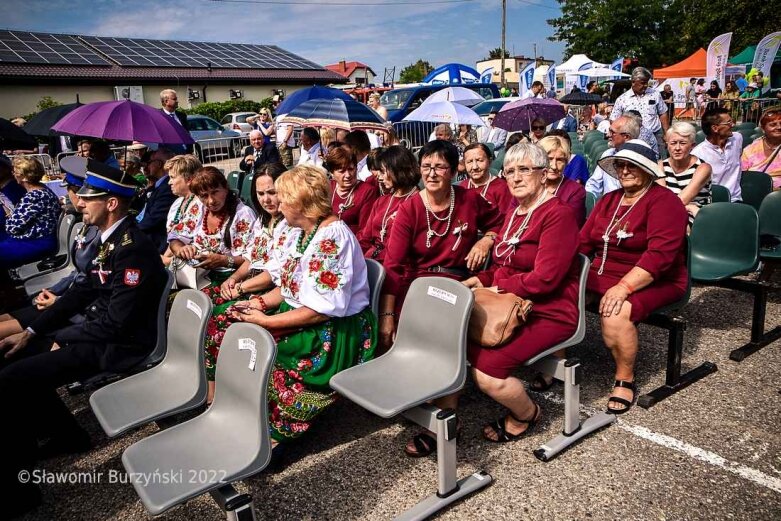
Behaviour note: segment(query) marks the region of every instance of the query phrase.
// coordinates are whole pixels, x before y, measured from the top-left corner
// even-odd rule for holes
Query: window
[[[222,130],[222,127],[214,120],[205,118],[203,119],[204,125],[206,130]]]
[[[221,119],[221,124],[230,124],[232,121],[232,117],[229,113],[229,115],[224,116],[222,120]]]

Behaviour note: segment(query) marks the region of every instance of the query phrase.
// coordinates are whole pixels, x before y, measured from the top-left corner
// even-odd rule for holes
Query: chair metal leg
[[[664,385],[638,398],[638,406],[647,409],[697,381],[717,371],[717,366],[710,362],[705,362],[681,376],[681,364],[684,332],[686,328],[686,322],[678,317],[661,314],[650,316],[644,323],[667,329],[669,333],[668,338],[667,366],[666,371],[666,380]]]
[[[751,331],[751,340],[746,344],[730,352],[729,358],[734,361],[740,362],[747,357],[773,342],[781,338],[781,325],[765,333],[765,325],[767,296],[768,290],[773,288],[764,282],[746,283],[746,281],[741,281],[745,283],[739,285],[734,289],[743,289],[751,292],[754,296]]]
[[[477,472],[460,480],[457,479],[457,461],[456,457],[457,441],[457,421],[455,411],[451,410],[442,410],[430,404],[424,404],[403,413],[404,416],[421,426],[437,433],[437,449],[438,483],[437,492],[426,498],[412,508],[400,515],[395,519],[408,521],[425,519],[449,505],[472,493],[489,485],[492,481],[492,477],[483,471]]]
[[[251,495],[238,493],[231,483],[210,491],[210,493],[217,504],[226,514],[227,521],[256,521],[253,502]]]
[[[617,416],[604,413],[599,413],[581,422],[580,415],[580,402],[579,395],[582,369],[578,358],[563,359],[556,359],[552,357],[548,357],[534,364],[535,367],[564,382],[564,428],[561,434],[532,452],[540,461],[547,462],[577,441],[585,437],[591,433],[615,422]]]

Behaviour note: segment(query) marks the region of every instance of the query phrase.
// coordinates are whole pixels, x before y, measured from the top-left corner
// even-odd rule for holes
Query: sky
[[[289,0],[283,3],[264,3],[260,0],[3,0],[3,17],[0,28],[16,30],[137,38],[170,39],[276,45],[322,65],[343,61],[361,61],[372,68],[382,81],[384,68],[396,67],[396,78],[402,68],[420,59],[426,60],[435,67],[452,61],[474,66],[477,60],[487,57],[489,50],[501,46],[501,0]],[[563,44],[546,40],[554,31],[545,21],[560,14],[556,0],[508,0],[506,47],[511,54],[533,56],[535,42],[538,55],[560,62]],[[347,3],[376,4],[382,5],[337,5]]]

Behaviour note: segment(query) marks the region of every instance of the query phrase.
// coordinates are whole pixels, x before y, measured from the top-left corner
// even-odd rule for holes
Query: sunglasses
[[[545,126],[532,126],[532,130],[544,130],[545,128]]]

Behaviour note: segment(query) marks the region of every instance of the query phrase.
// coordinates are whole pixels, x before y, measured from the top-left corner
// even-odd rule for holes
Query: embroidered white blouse
[[[203,206],[199,198],[194,196],[185,198],[180,197],[174,201],[169,210],[167,217],[167,238],[168,242],[176,239],[186,244],[190,244],[197,230],[201,224],[203,213]]]
[[[230,231],[231,245],[229,249],[225,244],[224,239],[225,229],[228,225],[229,219],[213,234],[209,234],[204,230],[202,217],[196,229],[193,239],[193,244],[201,251],[236,256],[243,256],[250,243],[253,223],[257,219],[254,210],[239,201],[235,216],[230,225]]]

